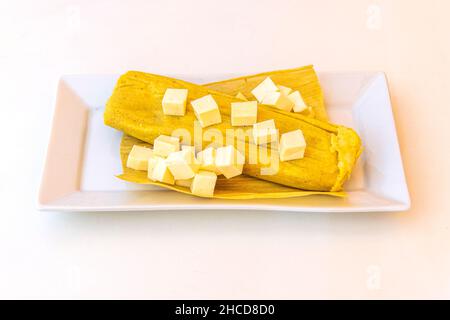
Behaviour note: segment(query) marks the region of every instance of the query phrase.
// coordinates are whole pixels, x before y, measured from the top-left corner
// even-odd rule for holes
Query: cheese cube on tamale
[[[281,135],[280,144],[280,161],[287,161],[291,160],[300,159],[304,157],[305,147],[306,149],[306,143],[303,134],[301,130],[296,130],[285,133]]]
[[[290,112],[294,106],[294,102],[289,99],[289,97],[281,92],[269,92],[264,98],[262,102],[262,104],[267,105],[269,105],[285,111]]]
[[[301,112],[307,109],[307,106],[304,101],[299,91],[294,91],[288,95],[288,98],[292,101],[294,105],[293,110],[295,112]]]
[[[274,92],[270,92],[266,93],[266,94],[260,103],[266,105],[275,106],[277,102],[280,98],[281,96],[281,92],[277,91],[272,91]]]
[[[195,148],[194,146],[186,145],[181,145],[181,149],[182,151],[186,151],[191,152],[195,154]]]
[[[278,136],[278,131],[275,126],[275,123],[273,119],[269,120],[267,120],[262,122],[256,123],[253,126],[252,132],[253,142],[258,145],[265,144],[272,142],[277,140]]]
[[[200,170],[194,177],[190,187],[191,192],[195,195],[205,197],[213,197],[216,183],[217,179],[217,175],[213,172]]]
[[[274,92],[278,92],[279,90],[275,83],[274,83],[270,77],[266,77],[259,85],[254,88],[251,92],[261,104],[263,100],[268,93]]]
[[[247,101],[249,100],[246,98],[246,97],[242,92],[238,92],[235,97],[242,100]]]
[[[287,112],[290,112],[293,108],[295,105],[293,101],[286,95],[285,94],[281,94],[281,95],[277,102],[276,103],[275,107],[281,110],[283,110]]]
[[[212,147],[208,147],[197,154],[197,158],[200,162],[201,164],[200,169],[214,172],[218,173],[215,163],[216,154],[216,150]]]
[[[242,174],[243,166],[245,162],[245,157],[237,150],[231,145],[227,146],[221,147],[216,150],[216,166],[218,171],[222,174],[228,179]]]
[[[221,117],[218,105],[217,104],[213,97],[209,94],[201,98],[191,101],[191,104],[194,110],[195,115],[203,128],[212,125],[217,124],[222,122]]]
[[[126,166],[131,169],[138,170],[146,171],[148,166],[148,160],[151,158],[153,153],[152,149],[146,147],[135,145],[132,148],[131,152],[129,153]]]
[[[166,159],[162,158],[157,158],[156,161],[152,174],[152,180],[161,182],[173,185],[174,183],[174,178],[170,171],[169,171]]]
[[[285,95],[289,95],[292,91],[292,89],[288,87],[280,85],[277,85],[278,88],[281,93]]]
[[[186,104],[188,93],[188,89],[176,89],[168,88],[165,92],[162,102],[163,112],[165,115],[184,116],[186,111]]]
[[[159,159],[164,160],[164,158],[157,156],[153,155],[148,161],[148,171],[147,175],[150,180],[153,180],[153,171]]]
[[[187,157],[189,160],[189,164],[194,171],[195,172],[196,172],[200,169],[201,163],[196,156],[195,149],[195,147],[193,146],[182,145],[181,148],[181,150],[188,153],[190,155]]]
[[[181,186],[183,187],[190,188],[191,184],[192,184],[193,178],[191,178],[189,179],[175,180],[175,185]]]
[[[235,102],[231,103],[231,122],[232,126],[249,126],[254,124],[257,120],[257,101],[248,101],[246,102]]]
[[[190,165],[192,161],[192,154],[188,151],[177,151],[179,152],[174,152],[169,155],[166,160],[167,165],[175,180],[189,179],[193,177],[198,168],[194,168]]]
[[[195,148],[194,146],[182,145],[180,150],[190,155],[192,163],[193,162],[197,162],[198,160],[196,158]]]
[[[178,137],[174,137],[163,135],[158,136],[154,141],[154,154],[158,156],[165,157],[167,157],[170,153],[175,152],[180,150],[180,146],[179,139]]]

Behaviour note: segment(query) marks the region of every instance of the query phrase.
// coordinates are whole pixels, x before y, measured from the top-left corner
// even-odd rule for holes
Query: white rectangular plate
[[[407,210],[410,204],[392,112],[386,79],[383,73],[323,73],[318,76],[323,87],[328,112],[332,121],[355,129],[363,140],[364,151],[346,187],[348,198],[338,198],[323,196],[312,196],[287,199],[235,200],[204,199],[182,194],[152,186],[144,186],[121,181],[114,175],[121,173],[119,149],[121,133],[104,125],[102,114],[105,105],[119,76],[103,75],[82,75],[62,77],[59,85],[52,131],[38,200],[40,209],[64,211],[133,211],[166,210],[243,209],[302,212],[382,212]],[[178,77],[192,82],[203,83],[227,76],[212,79],[185,77]]]

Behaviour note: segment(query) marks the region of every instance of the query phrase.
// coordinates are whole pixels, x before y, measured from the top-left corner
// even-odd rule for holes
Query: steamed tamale
[[[272,174],[264,174],[261,169],[266,166],[259,158],[254,161],[248,161],[244,167],[244,174],[256,178],[293,188],[314,191],[340,191],[344,182],[348,177],[360,152],[360,141],[354,130],[309,118],[300,114],[287,113],[283,111],[260,105],[258,112],[258,121],[274,119],[277,127],[281,133],[302,129],[308,146],[304,158],[278,164],[278,170]],[[162,111],[161,103],[164,93],[167,88],[189,89],[189,100],[197,99],[210,93],[218,103],[222,117],[222,123],[214,125],[207,129],[213,129],[223,137],[227,135],[226,130],[230,128],[230,103],[241,101],[235,97],[184,81],[146,73],[131,71],[121,76],[106,107],[104,118],[106,124],[140,140],[150,143],[160,135],[172,135],[176,131],[188,132],[189,137],[194,137],[194,125],[195,117],[192,108],[188,108],[185,116],[181,117],[165,116]],[[270,159],[278,158],[278,151],[270,145],[265,151]],[[246,148],[245,153],[247,162],[251,156],[248,138],[244,136]],[[247,188],[243,183],[240,189],[236,183],[234,190],[237,194]],[[204,148],[210,141],[204,136],[199,147]],[[128,181],[143,182],[137,178],[129,177]],[[192,144],[192,141],[184,141],[184,143]],[[218,135],[212,135],[216,140]]]
[[[300,91],[303,99],[309,108],[301,114],[327,122],[328,119],[324,103],[323,93],[317,76],[312,65],[293,69],[266,72],[253,75],[240,77],[222,81],[205,84],[204,86],[210,89],[222,92],[232,96],[243,95],[248,99],[253,100],[251,90],[267,77],[269,77],[278,85],[292,89],[292,91]]]

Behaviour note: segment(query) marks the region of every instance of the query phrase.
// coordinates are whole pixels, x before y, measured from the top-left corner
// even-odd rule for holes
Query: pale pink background
[[[30,1],[0,1],[0,83],[2,154],[0,161],[0,191],[2,207],[0,217],[0,298],[351,298],[450,298],[450,133],[450,82],[449,1],[364,0],[222,1]],[[410,212],[391,214],[291,214],[245,212],[121,214],[76,214],[36,213],[35,201],[49,133],[57,80],[62,73],[118,73],[133,69],[169,74],[204,74],[247,73],[311,64],[324,71],[376,70],[386,72],[389,80],[401,148],[412,200]]]

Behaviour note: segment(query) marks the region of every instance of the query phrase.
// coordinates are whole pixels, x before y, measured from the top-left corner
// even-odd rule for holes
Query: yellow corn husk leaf
[[[240,77],[222,81],[205,84],[203,85],[209,89],[222,92],[234,96],[240,92],[246,96],[249,100],[255,100],[251,92],[259,83],[269,76],[278,85],[282,85],[291,88],[293,91],[298,90],[301,94],[306,104],[311,108],[301,113],[307,116],[324,121],[328,121],[328,118],[324,102],[323,93],[316,73],[312,65],[303,67],[262,73],[253,75]]]
[[[258,108],[258,121],[274,119],[277,129],[282,133],[298,129],[302,129],[307,145],[304,158],[286,162],[280,162],[278,171],[273,175],[262,174],[261,169],[268,167],[259,158],[254,162],[249,161],[249,150],[251,145],[245,137],[245,147],[246,163],[244,167],[244,174],[252,177],[297,189],[312,191],[341,191],[343,184],[350,174],[356,160],[359,155],[361,146],[359,138],[353,130],[306,117],[300,114],[289,113],[261,105]],[[234,97],[187,82],[162,76],[132,71],[121,76],[105,109],[104,120],[106,124],[140,140],[150,143],[160,135],[171,135],[182,129],[194,138],[194,123],[196,119],[192,109],[189,105],[185,116],[181,117],[167,116],[163,114],[161,106],[163,96],[167,88],[184,88],[189,90],[188,100],[193,100],[211,94],[218,103],[222,117],[222,123],[205,128],[210,132],[213,128],[223,138],[226,134],[226,130],[231,128],[230,117],[230,103],[241,101]],[[262,147],[269,157],[278,158],[277,150],[269,148]],[[210,143],[205,133],[199,147],[203,148]],[[182,141],[191,145],[193,141]],[[243,185],[238,192],[247,187]]]
[[[213,198],[234,200],[263,199],[276,199],[315,195],[325,195],[341,197],[345,196],[345,192],[328,192],[306,191],[297,189],[266,181],[244,175],[240,175],[231,179],[227,179],[223,176],[218,176]],[[148,147],[152,147],[152,145],[132,137],[124,134],[121,143],[120,151],[123,173],[117,176],[119,178],[125,181],[142,184],[154,185],[187,194],[192,195],[189,188],[152,181],[147,178],[147,172],[131,169],[126,166],[127,159],[133,145],[140,145]]]

